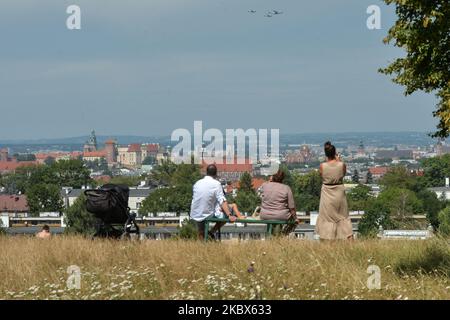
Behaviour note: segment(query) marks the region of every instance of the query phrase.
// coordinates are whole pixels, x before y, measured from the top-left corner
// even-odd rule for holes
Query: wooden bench
[[[265,220],[246,218],[248,219],[236,219],[233,223],[258,224],[266,224],[266,234],[269,238],[272,234],[274,225],[286,225],[290,223],[290,221],[284,220]],[[209,224],[212,223],[221,222],[232,223],[229,219],[227,218],[220,218],[213,217],[203,220],[205,221],[204,230],[204,238],[206,242],[208,240]],[[219,230],[219,235],[220,233],[220,228]]]

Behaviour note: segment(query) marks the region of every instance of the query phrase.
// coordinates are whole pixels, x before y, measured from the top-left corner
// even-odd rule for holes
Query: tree
[[[446,0],[383,0],[388,4],[395,4],[398,18],[395,24],[389,31],[384,43],[394,42],[395,46],[402,48],[406,51],[406,56],[397,59],[387,67],[378,71],[388,75],[393,75],[393,82],[405,86],[405,95],[409,95],[417,91],[435,92],[439,100],[437,108],[433,115],[439,119],[438,131],[433,134],[434,137],[448,137],[450,130],[450,53],[450,2]]]
[[[304,211],[308,212],[312,211],[316,211],[319,209],[320,195],[321,191],[322,183],[321,177],[318,171],[312,171],[304,175],[297,175],[293,176],[293,185],[292,189],[295,201],[297,211]]]
[[[446,154],[439,157],[435,157],[427,159],[421,161],[421,165],[424,171],[424,177],[423,175],[424,182],[427,187],[439,187],[444,185],[446,177],[450,177],[450,154]]]
[[[156,157],[154,156],[146,156],[142,162],[143,165],[152,165],[156,164]]]
[[[450,207],[447,207],[445,208],[439,212],[438,217],[439,221],[439,225],[438,229],[439,233],[445,236],[450,236]]]
[[[378,233],[380,226],[384,229],[388,229],[397,227],[396,223],[391,219],[390,215],[389,210],[383,202],[375,200],[376,201],[371,202],[367,209],[365,213],[358,224],[358,232],[364,237],[375,237]]]
[[[428,222],[432,225],[435,230],[437,230],[439,226],[439,222],[438,215],[439,211],[445,207],[445,202],[440,201],[435,193],[431,191],[427,190],[423,190],[417,193],[418,199],[422,202],[423,206],[423,210],[425,211],[427,218]]]
[[[366,184],[373,184],[373,177],[371,172],[369,171],[371,170],[369,170],[366,175]]]
[[[193,186],[193,184],[201,178],[200,166],[193,164],[186,164],[182,163],[182,164],[177,165],[171,176],[169,176],[168,180],[172,186],[185,186],[187,185],[191,187]]]
[[[376,201],[380,203],[384,206],[383,207],[387,208],[390,215],[391,219],[405,225],[409,222],[412,215],[422,213],[422,204],[413,191],[406,189],[399,188],[395,187],[391,187],[381,192]]]
[[[247,172],[242,174],[239,183],[239,187],[235,199],[236,204],[241,212],[253,213],[256,207],[260,205],[261,201],[260,197],[257,194],[253,187],[251,175]]]
[[[63,206],[63,202],[61,198],[60,191],[59,187],[56,185],[41,183],[30,186],[27,191],[27,202],[30,209],[30,213],[34,216],[38,216],[42,212],[62,212]]]
[[[88,169],[84,165],[82,161],[78,160],[60,160],[52,165],[51,169],[57,177],[59,186],[69,186],[75,188],[80,188],[84,185],[87,185],[91,183],[90,173]]]
[[[140,183],[144,178],[140,176],[113,176],[109,182],[109,183],[114,184],[118,184],[125,185],[129,187],[135,187],[139,185]]]
[[[44,164],[48,166],[49,166],[53,165],[56,161],[54,157],[49,156],[44,160]]]
[[[370,192],[371,192],[371,188],[367,186],[359,184],[350,191],[347,195],[349,210],[354,211],[365,211],[368,206],[368,202],[374,199],[373,198],[373,197]]]
[[[168,186],[171,184],[171,180],[172,176],[177,168],[176,164],[169,160],[162,160],[160,164],[156,165],[152,170],[151,175],[151,179],[154,180],[157,185],[163,185]]]
[[[407,168],[401,166],[397,166],[389,169],[389,171],[380,179],[379,183],[385,188],[391,188],[389,187],[398,188],[404,188],[413,191],[419,191],[420,187],[418,181],[416,177],[410,174]]]
[[[352,182],[358,184],[359,182],[360,177],[359,176],[358,170],[355,169],[352,176]]]
[[[72,205],[65,210],[65,223],[67,224],[67,228],[65,230],[66,233],[76,233],[88,235],[92,235],[95,231],[95,226],[97,221],[93,214],[89,213],[86,208],[86,198],[84,194],[81,194],[75,201]]]

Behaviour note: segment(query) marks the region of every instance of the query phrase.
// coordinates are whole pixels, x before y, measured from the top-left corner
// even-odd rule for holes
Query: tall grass
[[[5,299],[446,299],[450,299],[449,268],[450,254],[446,240],[408,241],[389,241],[369,240],[349,242],[322,242],[287,239],[276,239],[268,241],[249,241],[237,243],[207,243],[179,240],[130,242],[107,240],[90,240],[74,236],[61,236],[46,240],[24,237],[0,237],[0,298]],[[81,290],[67,289],[67,269],[71,264],[81,267]],[[381,268],[381,289],[367,289],[368,276],[367,269],[372,264]]]

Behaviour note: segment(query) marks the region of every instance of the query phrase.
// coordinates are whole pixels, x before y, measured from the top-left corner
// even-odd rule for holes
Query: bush
[[[182,227],[179,227],[179,230],[178,237],[182,239],[197,239],[198,234],[196,226],[194,220],[191,219],[187,220],[187,219],[182,222]]]
[[[438,216],[439,226],[438,230],[441,235],[446,236],[450,236],[450,207],[448,206],[439,212]]]
[[[416,250],[412,251],[407,255],[400,256],[398,261],[394,266],[394,271],[400,274],[414,274],[422,272],[443,274],[450,278],[450,249],[446,241],[441,239],[431,240],[427,243],[425,250]]]
[[[97,221],[93,215],[87,211],[86,206],[86,197],[82,193],[77,199],[70,207],[66,209],[65,214],[65,223],[67,224],[67,228],[65,230],[66,233],[75,233],[87,235],[92,235],[95,231],[95,226]]]
[[[380,226],[384,229],[394,228],[397,225],[392,220],[390,216],[389,209],[380,201],[375,200],[370,203],[365,213],[362,217],[358,225],[358,231],[361,236],[366,237],[376,237]]]
[[[6,231],[4,227],[3,228],[3,224],[1,220],[0,221],[0,235],[2,235],[6,234]]]

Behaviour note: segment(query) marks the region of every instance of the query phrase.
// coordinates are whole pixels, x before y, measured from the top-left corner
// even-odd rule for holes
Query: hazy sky
[[[205,128],[279,128],[281,133],[371,131],[432,131],[436,123],[431,114],[437,101],[433,95],[418,94],[405,98],[401,87],[392,83],[389,78],[378,73],[377,69],[403,54],[401,50],[383,44],[382,39],[395,19],[394,8],[385,6],[380,0],[324,0],[310,1],[288,0],[70,0],[0,0],[0,139],[69,137],[88,134],[94,128],[99,134],[168,135],[176,128],[193,129],[193,120],[203,120]],[[71,4],[80,5],[82,12],[82,30],[67,30],[66,25],[66,7]],[[382,9],[382,30],[367,30],[367,6],[377,3]],[[263,14],[271,9],[282,10],[283,14],[267,18]]]

